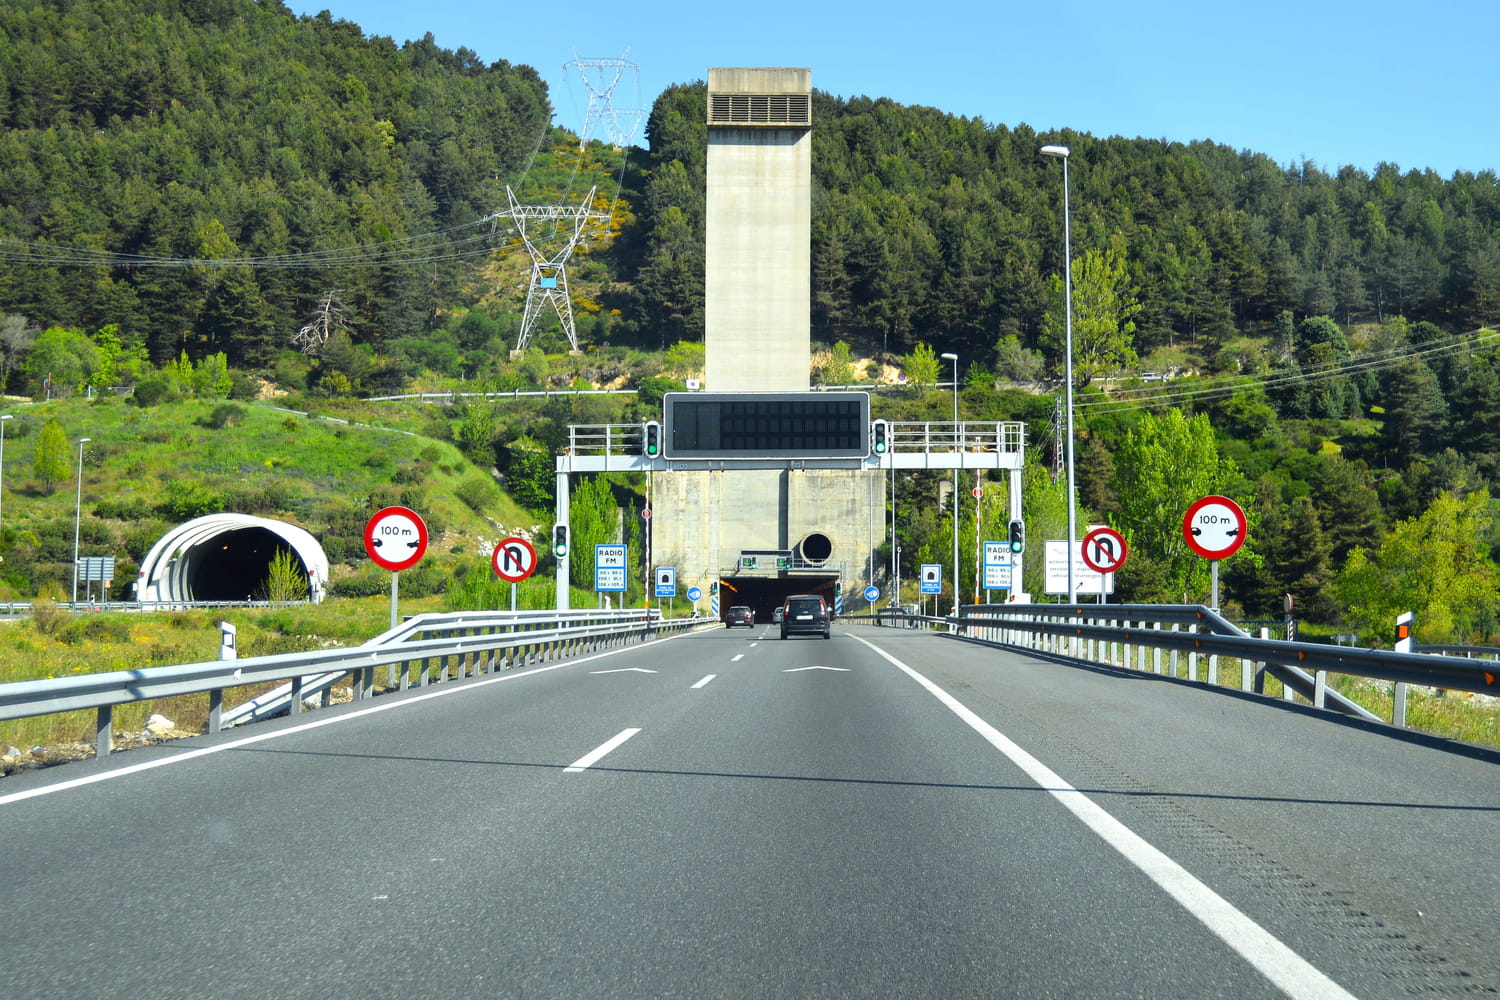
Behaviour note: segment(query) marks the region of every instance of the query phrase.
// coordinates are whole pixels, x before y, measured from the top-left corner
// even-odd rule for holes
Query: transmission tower
[[[515,351],[520,352],[527,346],[544,304],[550,304],[560,320],[574,352],[579,351],[566,274],[566,261],[583,236],[585,226],[591,221],[603,223],[609,219],[608,214],[591,209],[596,189],[592,187],[580,205],[522,205],[517,201],[512,189],[506,186],[510,209],[495,214],[494,219],[507,218],[513,222],[533,261],[523,320]],[[569,236],[565,246],[548,256],[533,240],[529,225],[536,222],[555,222],[554,232]],[[570,236],[565,230],[563,223],[572,223]]]
[[[573,68],[577,69],[589,94],[589,103],[583,128],[580,133],[580,151],[584,148],[595,124],[603,122],[609,142],[616,147],[624,147],[631,141],[645,113],[644,109],[617,109],[612,106],[612,95],[627,70],[635,74],[638,91],[639,67],[623,57],[616,59],[594,59],[579,57],[574,49],[575,59],[563,65],[565,72]]]

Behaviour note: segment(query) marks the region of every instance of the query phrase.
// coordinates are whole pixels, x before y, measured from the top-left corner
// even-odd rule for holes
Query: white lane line
[[[788,673],[815,670],[824,670],[838,672],[849,672],[851,668],[832,667],[819,665],[812,665],[807,667],[797,668],[789,668],[783,671]]]
[[[528,670],[511,672],[461,684],[444,683],[432,692],[379,702],[369,707],[273,731],[256,733],[244,738],[123,767],[8,794],[0,794],[0,806],[115,779],[146,771],[362,718],[371,715],[412,706],[433,699],[451,696],[494,684],[510,682],[627,653],[632,653],[649,646],[688,637],[693,633],[683,632],[635,646],[623,647],[573,659],[565,660]]]
[[[736,662],[743,658],[744,654],[742,652],[741,654],[737,654],[731,658],[731,663]]]
[[[1110,846],[1137,867],[1200,922],[1294,1000],[1355,1000],[1347,991],[1145,839],[1135,833],[929,679],[860,636],[854,637],[912,678],[1010,760]]]
[[[703,688],[716,678],[716,674],[709,674],[691,687],[695,690]]]
[[[602,745],[564,769],[564,773],[576,773],[584,771],[591,767],[642,730],[639,728],[627,728]]]

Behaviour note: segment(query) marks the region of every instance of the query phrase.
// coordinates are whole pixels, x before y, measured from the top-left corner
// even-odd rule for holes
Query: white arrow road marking
[[[814,665],[801,668],[789,668],[783,672],[798,672],[812,670],[824,670],[840,672],[849,672],[851,668],[843,668],[818,665]]]
[[[649,669],[632,667],[630,668],[623,668],[590,672],[591,674],[598,675],[625,672],[637,672],[649,674],[655,674],[657,671]]]
[[[692,686],[692,689],[699,689],[704,687],[716,678],[716,674],[709,674]]]
[[[602,745],[564,769],[564,773],[576,773],[585,771],[641,731],[641,728],[627,728]]]

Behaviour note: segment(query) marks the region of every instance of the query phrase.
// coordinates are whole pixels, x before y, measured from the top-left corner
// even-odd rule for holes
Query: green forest
[[[881,417],[943,420],[952,397],[935,390],[939,352],[961,356],[964,419],[1025,420],[1033,458],[1026,495],[1029,538],[1055,537],[1067,514],[1054,471],[1063,338],[1063,185],[1058,163],[1037,153],[1048,142],[1069,145],[1080,523],[1112,523],[1132,544],[1116,600],[1203,601],[1209,574],[1179,537],[1184,494],[1235,496],[1250,516],[1250,542],[1224,566],[1226,593],[1243,616],[1273,617],[1291,594],[1301,615],[1381,641],[1396,610],[1416,610],[1419,636],[1432,641],[1500,641],[1494,480],[1500,475],[1500,374],[1493,327],[1500,298],[1500,182],[1493,170],[1442,177],[1393,165],[1330,172],[1200,140],[1133,139],[992,123],[865,97],[813,96],[812,319],[816,382],[871,382]],[[613,149],[550,126],[553,100],[534,69],[418,41],[373,37],[332,13],[297,17],[279,0],[11,0],[0,8],[0,390],[39,401],[133,390],[132,406],[211,392],[248,400],[267,385],[330,404],[407,392],[598,386],[640,388],[632,415],[695,372],[703,338],[706,94],[701,80],[670,86],[651,108],[643,148]],[[571,356],[555,322],[515,359],[531,261],[503,214],[512,190],[522,204],[592,204],[609,222],[592,226],[569,264],[581,355]],[[454,406],[434,433],[500,473],[507,492],[539,514],[550,510],[550,490],[519,467],[552,442],[521,409],[502,414]],[[913,476],[897,485],[898,508],[929,513],[899,525],[906,552],[945,552],[953,526],[930,514],[941,477]],[[898,387],[873,381],[889,367],[909,377]]]

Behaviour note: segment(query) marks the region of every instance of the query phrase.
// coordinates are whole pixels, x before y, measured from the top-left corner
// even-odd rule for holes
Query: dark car
[[[793,634],[821,634],[824,639],[831,638],[830,622],[831,618],[830,609],[824,598],[818,595],[791,595],[784,603],[780,628],[782,640]]]
[[[743,625],[747,627],[753,627],[755,623],[754,611],[749,606],[732,606],[726,612],[724,620],[726,628],[731,628],[737,625]]]

